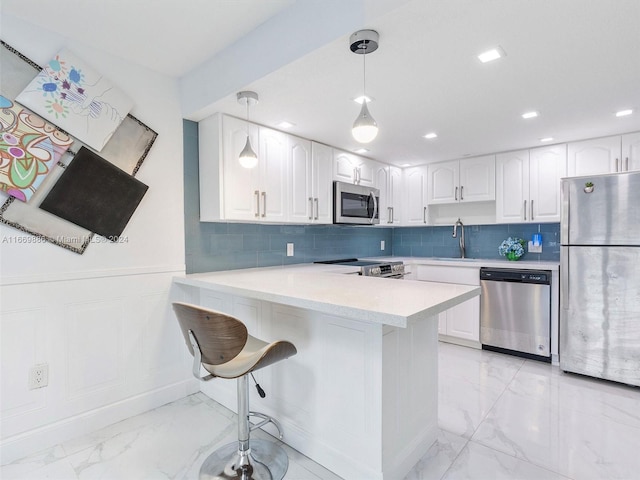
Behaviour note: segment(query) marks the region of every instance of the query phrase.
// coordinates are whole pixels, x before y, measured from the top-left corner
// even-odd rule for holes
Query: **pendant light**
[[[379,34],[373,30],[361,30],[352,34],[350,38],[350,50],[354,53],[363,55],[363,98],[361,110],[353,125],[352,134],[356,141],[363,143],[368,143],[375,139],[378,133],[378,126],[368,110],[366,92],[366,55],[373,52],[378,49]]]
[[[240,165],[248,169],[254,168],[258,162],[258,158],[250,143],[249,130],[249,125],[247,124],[247,138],[245,146],[241,152],[239,158]],[[246,105],[247,113],[247,122],[249,121],[249,106],[257,104],[258,100],[258,93],[251,91],[243,91],[237,93],[237,102],[243,105]]]

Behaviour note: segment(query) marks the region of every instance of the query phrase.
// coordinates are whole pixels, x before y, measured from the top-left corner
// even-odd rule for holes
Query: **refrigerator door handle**
[[[561,185],[561,229],[560,233],[561,237],[561,245],[565,245],[569,243],[569,195],[570,185],[568,181],[564,180]]]
[[[569,247],[562,247],[561,257],[560,272],[561,282],[560,301],[561,309],[565,310],[569,310],[569,277]]]

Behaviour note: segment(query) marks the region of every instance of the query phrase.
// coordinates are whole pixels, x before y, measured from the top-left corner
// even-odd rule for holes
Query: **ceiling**
[[[362,28],[376,29],[380,35],[380,49],[366,57],[366,93],[374,98],[369,110],[381,129],[377,138],[368,145],[366,156],[398,165],[414,164],[540,146],[540,138],[553,137],[555,143],[640,130],[640,2],[634,0],[408,0],[377,16],[370,15]],[[2,0],[2,10],[51,29],[55,19],[72,14],[79,20],[90,14],[101,19],[67,35],[171,76],[182,77],[295,3],[315,0],[195,0],[171,1],[113,0],[96,3],[77,0]],[[362,93],[363,57],[349,52],[349,33],[246,85],[237,85],[237,90],[254,89],[261,100],[250,112],[251,120],[274,127],[284,119],[296,125],[289,132],[348,150],[359,148],[349,131],[361,107],[351,100]],[[209,111],[220,111],[244,118],[246,112],[231,93],[209,105]],[[475,56],[498,45],[507,53],[504,58],[482,65]],[[634,115],[616,118],[615,111],[634,108]],[[523,120],[520,115],[531,110],[539,112],[538,118]],[[269,56],[269,44],[255,46],[260,55]],[[435,132],[439,137],[428,141],[423,134]],[[304,42],[305,38],[291,38],[292,42]]]

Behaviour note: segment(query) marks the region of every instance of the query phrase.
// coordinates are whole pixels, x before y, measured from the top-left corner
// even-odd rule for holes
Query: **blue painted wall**
[[[383,256],[395,255],[402,256],[459,257],[458,240],[452,237],[452,226],[424,227],[367,227],[332,225],[281,225],[199,222],[198,137],[198,123],[184,120],[184,192],[186,269],[188,273],[303,263],[336,258]],[[465,238],[467,258],[499,258],[498,245],[510,235],[530,240],[533,233],[543,233],[543,254],[526,253],[523,259],[559,261],[559,224],[545,224],[475,225],[465,227]],[[294,243],[294,257],[286,257],[286,243]],[[380,250],[380,240],[385,240],[385,250]]]

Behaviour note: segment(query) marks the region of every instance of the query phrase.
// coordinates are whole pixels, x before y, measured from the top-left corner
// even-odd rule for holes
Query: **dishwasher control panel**
[[[501,268],[489,268],[483,267],[480,271],[480,280],[503,281],[529,283],[550,284],[551,273],[547,271],[528,270]]]

